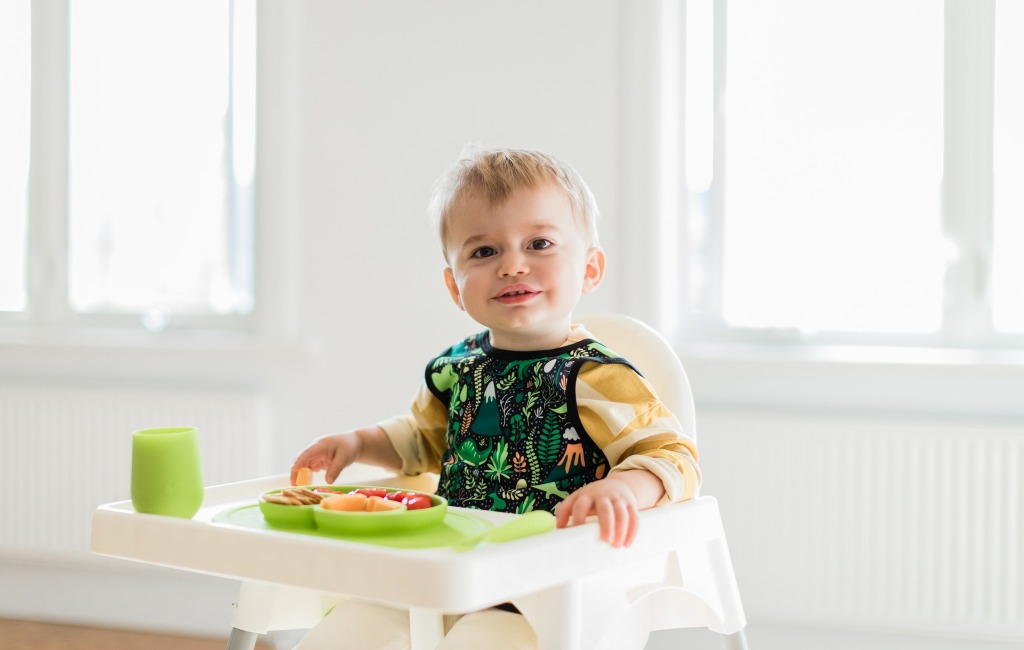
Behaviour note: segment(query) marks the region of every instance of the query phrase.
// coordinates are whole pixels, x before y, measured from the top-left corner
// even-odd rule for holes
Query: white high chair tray
[[[278,530],[246,528],[213,522],[218,513],[255,502],[260,493],[287,485],[287,476],[276,476],[206,488],[204,505],[192,520],[136,513],[129,500],[100,506],[94,514],[92,550],[98,554],[252,582],[287,586],[384,603],[456,613],[475,611],[543,590],[591,573],[598,567],[608,568],[716,537],[717,503],[711,496],[646,511],[640,532],[630,548],[614,549],[599,540],[597,524],[590,523],[500,544],[484,544],[464,553],[446,547],[409,549],[381,547],[348,540],[325,538]],[[459,508],[452,508],[499,523],[517,515]],[[373,484],[416,488],[415,482],[390,477]],[[679,511],[685,509],[688,525],[680,526]],[[708,525],[694,525],[701,519]]]

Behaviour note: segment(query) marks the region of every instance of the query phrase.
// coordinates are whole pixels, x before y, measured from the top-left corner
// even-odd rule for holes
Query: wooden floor
[[[225,650],[227,639],[186,637],[121,630],[105,629],[28,621],[0,619],[0,650]],[[270,650],[272,646],[258,642],[257,650]]]

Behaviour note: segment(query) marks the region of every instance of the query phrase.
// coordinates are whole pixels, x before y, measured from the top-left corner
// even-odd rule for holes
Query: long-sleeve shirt
[[[415,398],[409,414],[380,423],[402,460],[404,474],[417,474],[427,471],[440,473],[439,491],[455,505],[518,512],[541,508],[550,510],[576,488],[614,472],[641,468],[659,477],[666,491],[661,503],[690,499],[698,492],[701,480],[696,445],[675,416],[660,401],[651,385],[626,361],[594,339],[583,328],[575,327],[568,342],[556,350],[521,352],[492,348],[487,332],[471,336],[429,362],[424,383]]]

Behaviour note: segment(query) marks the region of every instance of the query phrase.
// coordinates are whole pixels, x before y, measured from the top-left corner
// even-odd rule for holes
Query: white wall
[[[289,96],[279,97],[275,88],[264,88],[260,99],[281,105],[281,124],[261,124],[271,149],[260,167],[268,182],[261,220],[283,222],[281,237],[291,243],[287,269],[267,268],[290,278],[278,297],[290,312],[288,337],[312,347],[311,357],[287,394],[279,429],[281,453],[294,453],[314,435],[386,417],[407,406],[427,358],[475,327],[451,302],[442,283],[442,258],[424,214],[432,183],[468,142],[533,147],[552,152],[574,163],[589,182],[605,214],[602,229],[611,260],[610,280],[594,299],[595,308],[615,301],[617,236],[620,219],[621,128],[619,2],[491,3],[459,1],[440,3],[303,2],[297,7],[274,5],[297,44],[288,61],[262,63],[291,65],[292,71],[278,70]],[[280,240],[264,242],[273,251]]]

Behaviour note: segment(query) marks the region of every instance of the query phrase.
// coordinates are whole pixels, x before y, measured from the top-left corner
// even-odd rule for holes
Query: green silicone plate
[[[357,534],[312,528],[296,528],[286,529],[269,525],[256,503],[227,509],[214,515],[212,521],[217,524],[265,531],[282,530],[299,535],[338,539],[393,548],[432,548],[459,544],[476,537],[493,527],[492,523],[486,519],[463,512],[448,510],[441,521],[435,525],[400,532],[386,533],[369,533]]]
[[[277,504],[265,501],[262,494],[258,502],[259,509],[268,524],[275,527],[293,529],[313,529],[316,525],[313,516],[313,506],[300,506]],[[279,494],[282,490],[275,490],[265,494]]]
[[[258,502],[259,509],[267,523],[272,527],[293,530],[306,530],[315,529],[341,535],[382,535],[400,533],[436,525],[444,519],[447,511],[447,500],[434,494],[402,490],[409,493],[425,494],[431,498],[432,507],[416,510],[399,510],[375,512],[347,512],[326,510],[317,505],[302,506],[276,504],[265,501],[262,494]],[[341,493],[346,493],[359,488],[374,488],[374,486],[317,486]],[[264,493],[269,494],[281,493],[280,489]],[[389,492],[398,491],[389,488]]]

